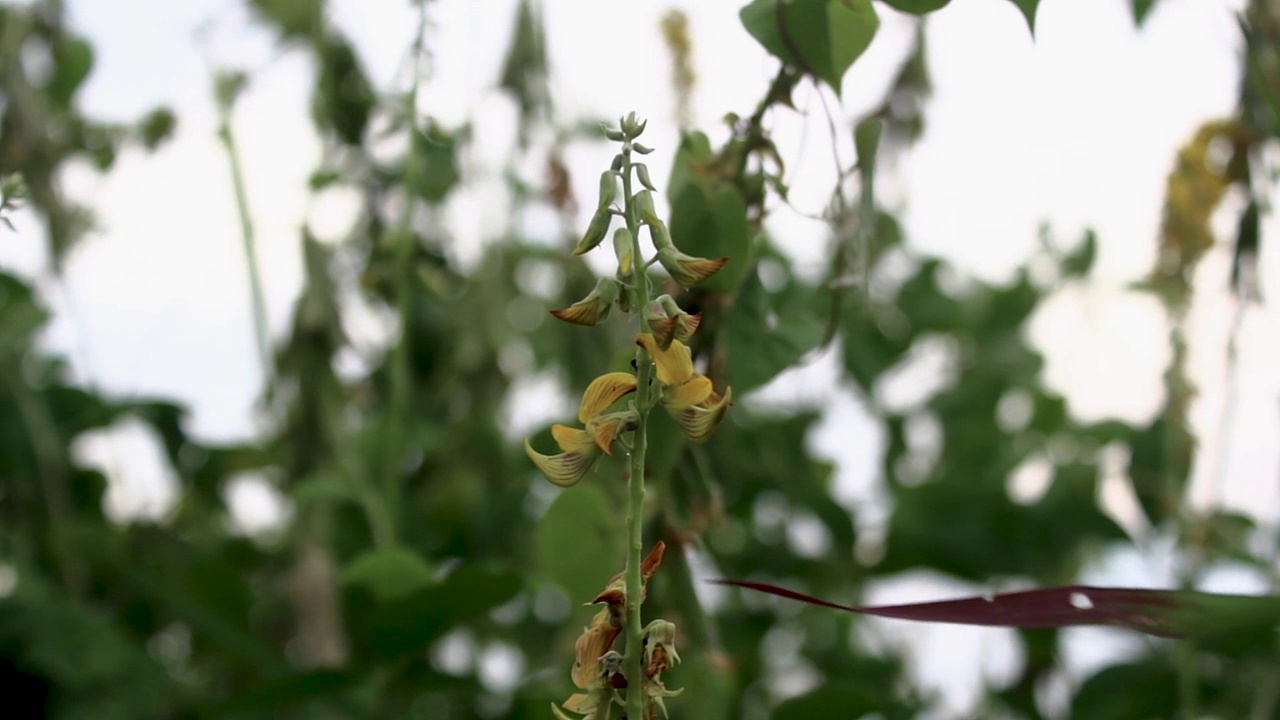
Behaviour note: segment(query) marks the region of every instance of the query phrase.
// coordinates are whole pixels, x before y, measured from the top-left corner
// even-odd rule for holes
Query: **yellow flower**
[[[648,303],[644,310],[643,316],[658,342],[660,348],[667,349],[673,340],[688,341],[696,330],[701,320],[701,314],[686,314],[670,296],[665,294]]]
[[[629,373],[613,372],[596,378],[584,392],[578,416],[587,429],[581,429],[559,424],[552,425],[551,432],[562,453],[554,455],[544,455],[534,450],[526,437],[524,448],[527,455],[549,481],[560,487],[570,487],[581,480],[601,453],[611,454],[612,441],[622,432],[632,428],[636,422],[635,412],[631,411],[604,413],[613,403],[636,389],[636,378]]]
[[[689,348],[676,339],[665,349],[661,347],[654,335],[645,333],[637,336],[637,344],[644,348],[653,359],[657,369],[657,378],[662,387],[662,402],[689,440],[696,443],[706,442],[731,406],[731,388],[722,396],[714,392],[710,379],[694,371]]]

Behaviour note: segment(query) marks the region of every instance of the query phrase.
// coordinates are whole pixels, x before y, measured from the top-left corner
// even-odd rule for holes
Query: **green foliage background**
[[[286,341],[269,350],[271,433],[250,444],[213,447],[184,432],[184,409],[162,399],[121,401],[69,382],[64,360],[39,352],[35,339],[49,315],[29,280],[0,273],[0,561],[17,579],[0,604],[0,683],[19,718],[542,718],[568,694],[573,641],[590,612],[582,607],[621,566],[623,488],[617,463],[604,462],[579,487],[552,493],[503,433],[502,409],[515,378],[501,359],[502,349],[525,342],[537,370],[555,372],[576,392],[606,368],[626,366],[631,329],[616,321],[603,333],[554,323],[538,311],[513,327],[509,308],[565,307],[594,286],[592,274],[567,252],[577,231],[555,162],[546,187],[516,184],[518,206],[550,206],[567,222],[564,247],[553,252],[512,234],[467,274],[450,264],[437,209],[464,177],[457,155],[469,132],[408,113],[414,94],[372,86],[350,41],[326,19],[322,0],[247,0],[257,17],[314,58],[313,118],[327,148],[310,186],[355,188],[364,200],[351,237],[335,248],[304,234],[306,281]],[[915,253],[873,194],[875,147],[903,148],[918,136],[925,117],[887,104],[860,126],[857,182],[833,190],[829,273],[818,281],[799,276],[760,223],[786,193],[786,177],[766,129],[795,86],[810,75],[833,88],[870,41],[881,6],[868,0],[754,0],[742,10],[743,28],[785,63],[774,79],[760,78],[763,99],[721,148],[688,127],[666,188],[676,242],[693,254],[734,258],[715,282],[680,299],[705,317],[693,350],[740,398],[830,342],[839,349],[843,378],[866,402],[887,436],[877,481],[893,501],[885,539],[861,555],[855,520],[831,495],[833,468],[806,449],[814,412],[761,414],[740,403],[709,445],[688,447],[660,412],[652,441],[647,539],[703,552],[724,576],[761,579],[853,603],[874,579],[910,570],[931,570],[979,583],[1070,583],[1086,560],[1128,538],[1097,506],[1101,450],[1114,445],[1131,449],[1130,479],[1152,526],[1186,548],[1185,586],[1224,557],[1273,571],[1263,552],[1244,543],[1252,526],[1245,517],[1190,512],[1183,499],[1194,446],[1185,415],[1191,395],[1179,325],[1209,208],[1169,203],[1159,242],[1183,251],[1148,283],[1175,318],[1166,408],[1149,426],[1076,422],[1042,379],[1043,358],[1026,341],[1026,321],[1057,286],[1037,284],[1026,271],[1004,284],[973,282],[948,290],[945,262]],[[897,650],[869,646],[856,618],[730,592],[713,612],[700,605],[686,555],[670,549],[646,606],[680,626],[682,663],[667,680],[687,691],[669,704],[674,718],[912,718],[936,711],[937,699],[913,685]],[[0,175],[20,172],[59,262],[87,228],[88,212],[56,187],[59,167],[84,158],[106,172],[124,146],[159,146],[181,119],[160,108],[130,126],[80,116],[74,98],[93,66],[93,48],[65,23],[58,1],[0,6]],[[1280,670],[1273,638],[1257,637],[1226,649],[1151,641],[1138,658],[1103,668],[1074,690],[1063,718],[1276,717]],[[160,522],[111,523],[102,511],[107,479],[70,454],[77,435],[131,417],[155,428],[182,486],[178,507]],[[574,144],[598,142],[593,126],[555,127],[538,3],[521,2],[500,83],[520,103],[522,151],[553,130],[552,159]],[[1220,131],[1241,158],[1276,136],[1280,23],[1251,3],[1239,116]],[[255,541],[227,531],[224,485],[245,470],[266,472],[295,505],[294,519],[276,540]],[[1044,718],[1036,690],[1059,668],[1060,631],[1020,631],[1024,657],[1011,684],[985,689],[982,717]],[[895,411],[878,402],[877,386],[921,344],[941,338],[955,346],[954,378],[916,410]],[[340,317],[354,302],[393,313],[405,330],[366,376],[348,381],[334,371],[334,359],[350,345]],[[514,653],[526,670],[513,690],[485,685],[472,662],[440,662],[445,647]],[[1030,505],[1013,501],[1006,490],[1010,473],[1033,456],[1052,459],[1049,491]],[[929,92],[922,32],[890,92],[923,100]],[[1088,275],[1097,243],[1090,234],[1071,255],[1044,253],[1063,282]],[[1271,192],[1247,168],[1208,178],[1192,164],[1170,180]],[[778,668],[800,662],[817,673],[816,689],[784,700],[775,691]],[[936,419],[942,443],[932,463],[908,442],[907,426],[923,418]],[[817,553],[800,551],[786,539],[786,522],[815,523],[828,540]],[[517,277],[542,268],[565,279],[552,303],[525,290]],[[375,125],[411,138],[400,158],[372,152]],[[1258,243],[1256,204],[1241,220],[1236,272]],[[29,77],[17,57],[34,44],[52,59],[48,78]],[[1014,396],[1030,408],[1018,424],[999,422],[1000,406]],[[891,252],[909,259],[909,275],[894,282],[880,261]],[[947,2],[894,0],[894,9],[927,14]],[[226,74],[218,85],[225,110],[233,110],[238,78]],[[1014,0],[1032,28],[1037,2]],[[796,649],[779,657],[780,637],[796,639]],[[1154,3],[1135,0],[1139,22]]]

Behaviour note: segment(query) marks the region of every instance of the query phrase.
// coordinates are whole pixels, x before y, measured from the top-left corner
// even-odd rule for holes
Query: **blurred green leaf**
[[[617,510],[611,506],[603,492],[589,480],[560,491],[538,523],[535,536],[539,565],[550,578],[563,588],[573,603],[588,602],[603,590],[611,577],[622,570],[624,562],[624,528],[615,521]]]
[[[948,4],[951,0],[882,0],[888,5],[900,11],[915,14],[923,14],[940,9]]]
[[[774,711],[771,716],[772,720],[850,720],[879,712],[881,700],[880,693],[851,679],[838,679],[826,683],[817,689],[783,702]]]
[[[1149,14],[1156,4],[1156,0],[1131,0],[1131,7],[1135,24],[1140,27],[1144,24]]]
[[[470,621],[515,597],[522,585],[520,577],[512,572],[465,565],[452,572],[442,583],[373,605],[364,619],[369,632],[369,640],[381,659],[390,660],[421,649],[433,642],[457,625]]]
[[[86,41],[76,37],[67,37],[51,46],[54,71],[49,82],[48,91],[51,99],[61,108],[69,108],[73,96],[91,72],[94,60],[93,47]]]
[[[766,290],[758,267],[748,277],[740,290],[728,323],[725,343],[728,350],[728,381],[737,393],[745,393],[766,383],[783,371],[792,366],[821,342],[824,326],[819,318],[816,291],[795,278],[781,256],[771,251],[764,251],[761,263],[768,263],[768,272],[781,275],[782,286],[773,293]]]
[[[730,181],[720,176],[706,136],[701,133],[690,133],[683,138],[675,158],[667,194],[671,207],[669,227],[674,243],[686,254],[712,259],[728,256],[729,261],[713,276],[698,286],[707,290],[727,292],[736,287],[741,281],[751,260],[751,232],[747,218],[747,207],[740,190]]]
[[[869,46],[879,26],[879,20],[870,0],[755,0],[740,11],[740,17],[746,29],[767,51],[787,64],[805,72],[826,83],[839,95],[844,73]]]
[[[420,555],[408,549],[394,547],[371,551],[354,558],[342,569],[341,578],[344,583],[366,587],[378,600],[390,600],[418,590],[432,583],[433,572]]]

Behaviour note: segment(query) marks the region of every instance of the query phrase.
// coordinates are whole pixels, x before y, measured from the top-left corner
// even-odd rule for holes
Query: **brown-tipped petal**
[[[665,349],[660,347],[656,338],[652,334],[642,333],[637,336],[636,342],[648,352],[653,359],[657,367],[657,374],[659,382],[665,385],[678,385],[688,380],[694,376],[694,371],[690,351],[684,344],[678,341],[674,341]]]
[[[548,456],[534,451],[526,438],[524,446],[527,456],[550,482],[561,487],[569,487],[581,481],[599,454],[592,441],[590,451],[569,452]]]
[[[679,329],[679,319],[675,317],[663,317],[648,318],[648,323],[649,327],[652,331],[658,346],[662,350],[667,350],[675,339]]]
[[[611,456],[611,445],[618,435],[624,429],[630,414],[626,413],[614,413],[606,416],[594,418],[588,423],[588,429],[591,433],[597,446],[605,453]]]
[[[709,439],[731,405],[731,389],[728,389],[723,397],[713,394],[701,404],[684,408],[677,411],[672,409],[671,414],[681,428],[687,438],[694,443],[702,443]]]
[[[677,328],[675,334],[676,339],[687,342],[697,330],[701,320],[701,313],[691,314],[683,313],[677,317]]]
[[[642,585],[646,585],[649,580],[661,565],[665,549],[665,542],[658,541],[641,563],[641,567]]]
[[[701,258],[687,255],[672,246],[659,249],[658,254],[659,261],[677,283],[686,287],[695,285],[707,279],[721,268],[728,261],[727,257],[712,259]]]
[[[599,280],[591,293],[578,302],[566,308],[549,311],[552,315],[563,321],[586,326],[595,326],[608,318],[614,303],[619,296],[621,289],[620,283],[616,279],[606,277]]]
[[[713,390],[711,379],[701,375],[696,375],[687,381],[677,386],[667,386],[663,393],[663,403],[670,410],[675,411],[699,405],[711,397]]]
[[[601,414],[619,399],[636,390],[637,385],[635,376],[625,372],[611,372],[594,379],[584,393],[578,414],[579,420],[585,424]]]

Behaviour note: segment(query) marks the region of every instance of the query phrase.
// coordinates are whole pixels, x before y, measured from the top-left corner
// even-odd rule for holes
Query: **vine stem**
[[[643,512],[645,492],[645,458],[647,443],[647,420],[651,404],[651,360],[644,347],[636,346],[638,426],[633,435],[627,518],[628,526],[627,562],[624,581],[626,602],[626,652],[624,673],[628,680],[626,707],[628,720],[640,720],[644,718],[643,668],[641,604],[642,600]],[[632,177],[631,144],[629,139],[623,146],[622,178],[625,206],[625,219],[632,243],[632,282],[634,290],[633,307],[639,317],[640,329],[643,330],[643,310],[649,301],[650,290],[646,264],[642,260],[639,238],[639,226],[632,197]]]

